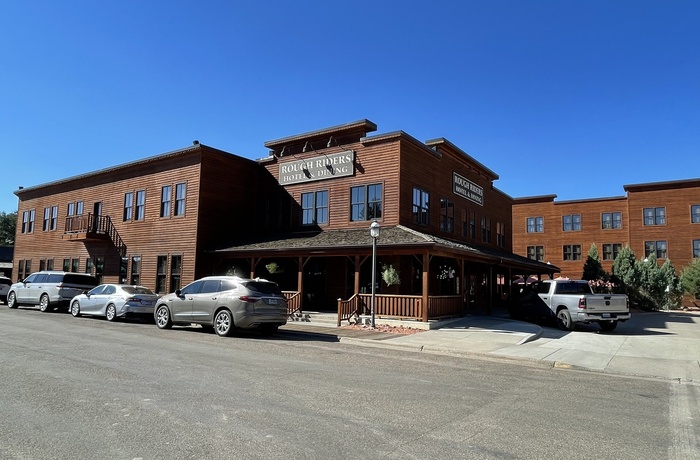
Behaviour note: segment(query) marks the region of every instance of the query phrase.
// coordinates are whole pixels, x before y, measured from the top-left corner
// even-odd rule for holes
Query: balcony
[[[62,239],[69,241],[104,241],[112,243],[121,257],[126,254],[126,246],[111,221],[110,216],[96,215],[91,213],[86,215],[70,216],[66,218],[65,227]]]

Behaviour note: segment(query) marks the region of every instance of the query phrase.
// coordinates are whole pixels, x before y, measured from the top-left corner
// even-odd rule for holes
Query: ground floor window
[[[528,258],[539,261],[544,261],[544,246],[528,246],[527,249],[527,254]]]
[[[71,259],[71,272],[78,273],[79,271],[79,258],[75,258]]]
[[[581,245],[563,245],[563,260],[567,261],[578,260],[582,260]]]
[[[693,240],[693,257],[696,258],[700,258],[700,240]]]
[[[619,243],[614,243],[612,244],[603,244],[603,260],[615,260],[623,245]]]
[[[167,255],[162,255],[157,257],[157,262],[156,285],[156,293],[166,293],[167,291],[166,281],[167,277]]]
[[[170,267],[171,271],[170,278],[170,290],[173,292],[181,288],[182,255],[172,255]]]
[[[649,257],[650,255],[654,254],[657,259],[667,258],[667,241],[645,241],[645,257]]]
[[[135,285],[140,285],[141,261],[141,256],[132,256],[131,265],[131,280],[130,284]]]

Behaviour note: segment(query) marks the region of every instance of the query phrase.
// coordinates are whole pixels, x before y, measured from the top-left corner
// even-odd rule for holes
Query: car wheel
[[[80,306],[78,301],[77,300],[73,302],[71,306],[70,311],[73,317],[79,317],[80,315]]]
[[[231,314],[229,310],[223,309],[216,314],[214,322],[214,327],[215,331],[219,336],[224,337],[231,335],[234,328],[233,321]]]
[[[568,310],[569,309],[563,308],[557,312],[557,322],[560,329],[567,331],[572,331],[574,327],[574,323]]]
[[[106,309],[106,319],[109,321],[114,321],[117,317],[116,312],[116,308],[113,304],[109,304]]]
[[[606,322],[608,321],[604,322],[599,322],[599,325],[602,331],[607,332],[613,331],[616,327],[617,325],[617,321],[612,321]]]
[[[41,312],[46,312],[50,310],[50,303],[49,296],[46,294],[42,294],[40,298],[39,307],[39,308]]]
[[[163,329],[168,329],[172,327],[172,322],[169,310],[167,306],[162,305],[157,308],[156,313],[156,324],[158,328]]]
[[[10,292],[8,296],[7,303],[8,307],[12,309],[16,309],[18,306],[18,304],[16,300],[16,295],[14,292]]]

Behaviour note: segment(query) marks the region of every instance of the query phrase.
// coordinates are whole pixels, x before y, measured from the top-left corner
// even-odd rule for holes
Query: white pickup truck
[[[623,322],[630,319],[629,304],[627,296],[623,294],[594,294],[588,282],[584,280],[546,280],[536,282],[526,286],[512,311],[518,316],[548,316],[556,318],[558,326],[564,330],[572,331],[576,323],[598,323],[602,331],[611,331],[615,329],[618,322]]]

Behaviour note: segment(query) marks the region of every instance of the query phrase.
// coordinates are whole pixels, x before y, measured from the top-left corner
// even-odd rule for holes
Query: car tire
[[[607,321],[603,322],[599,322],[599,325],[602,331],[606,332],[610,332],[614,330],[615,329],[617,325],[617,321]]]
[[[110,304],[106,307],[105,316],[108,322],[109,321],[115,321],[117,318],[116,309],[115,305],[111,304]]]
[[[8,295],[7,303],[8,307],[12,309],[17,309],[18,305],[15,292],[10,292]]]
[[[216,333],[221,337],[226,337],[231,335],[234,328],[233,319],[230,311],[226,309],[221,309],[216,315],[214,321],[214,328]]]
[[[40,298],[39,304],[39,308],[41,312],[46,312],[51,310],[51,307],[49,298],[48,294],[42,294]]]
[[[561,308],[557,313],[557,323],[560,329],[567,331],[572,331],[574,328],[574,324],[571,317],[570,312],[565,308]]]
[[[71,315],[74,317],[79,317],[81,316],[80,311],[80,306],[78,301],[77,300],[73,302],[70,308]]]
[[[172,321],[168,307],[166,305],[162,305],[157,307],[156,311],[155,320],[156,324],[159,329],[170,329],[172,326]]]

